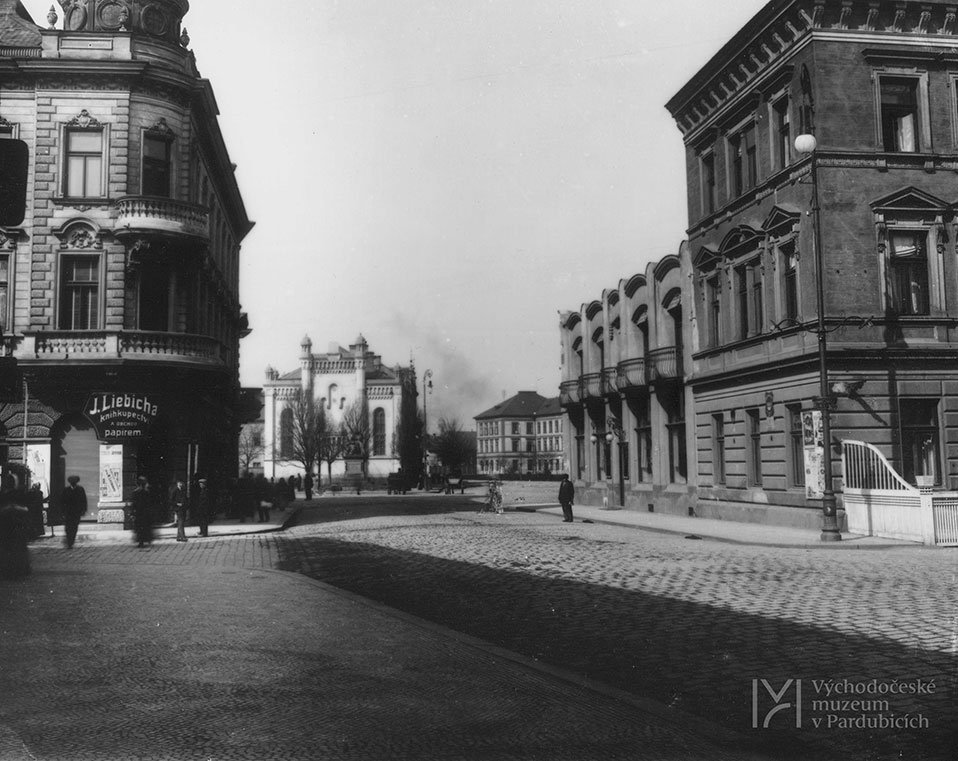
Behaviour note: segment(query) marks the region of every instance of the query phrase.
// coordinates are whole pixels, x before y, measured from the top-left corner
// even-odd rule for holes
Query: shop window
[[[93,330],[99,327],[99,257],[86,255],[68,255],[61,258],[60,302],[59,307],[59,328],[63,330]]]
[[[800,404],[786,406],[788,433],[788,439],[789,477],[790,485],[794,487],[801,487],[805,485],[804,451],[803,440],[803,432],[801,410]]]
[[[680,388],[663,396],[662,402],[667,415],[666,431],[668,440],[669,478],[670,483],[683,484],[687,482],[687,451],[685,437],[685,423],[684,394]]]
[[[936,487],[942,485],[941,468],[939,415],[938,411],[939,403],[937,399],[901,399],[899,403],[899,413],[903,468],[903,478],[914,485],[917,476],[931,476]]]

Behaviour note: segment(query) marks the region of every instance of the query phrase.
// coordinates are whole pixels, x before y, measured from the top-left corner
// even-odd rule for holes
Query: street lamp
[[[810,156],[810,169],[812,188],[812,216],[814,257],[816,274],[816,290],[817,312],[816,330],[818,342],[818,353],[820,394],[816,401],[821,410],[823,449],[823,471],[824,481],[822,499],[823,524],[820,541],[841,541],[841,535],[837,520],[836,500],[833,488],[833,480],[831,448],[830,413],[834,398],[829,387],[826,358],[827,350],[827,334],[825,318],[824,287],[824,267],[817,171],[817,141],[813,134],[801,134],[796,137],[795,144],[796,152]]]
[[[428,467],[428,435],[427,402],[427,392],[431,393],[433,386],[432,382],[433,372],[431,369],[427,369],[423,376],[423,434],[422,438],[423,448],[423,466],[422,479],[423,489],[427,489]]]

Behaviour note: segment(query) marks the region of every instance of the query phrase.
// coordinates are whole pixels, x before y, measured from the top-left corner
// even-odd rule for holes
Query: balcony
[[[679,380],[682,376],[681,357],[676,346],[652,350],[649,354],[649,381],[664,380]]]
[[[633,388],[641,388],[648,385],[648,381],[646,369],[646,361],[645,357],[639,357],[622,361],[618,364],[617,371],[617,385],[620,390],[625,390]]]
[[[160,234],[209,240],[209,213],[206,207],[165,198],[141,196],[129,196],[118,199],[116,204],[117,214],[115,234],[119,236],[128,235]]]
[[[12,355],[18,360],[64,361],[95,363],[121,361],[183,363],[225,368],[228,361],[228,353],[223,345],[215,338],[190,334],[144,331],[31,331],[18,338]]]
[[[602,373],[588,373],[582,375],[581,379],[583,400],[594,399],[598,399],[602,397],[603,392]]]
[[[615,394],[618,392],[616,378],[617,380],[617,370],[614,366],[610,368],[604,368],[602,371],[602,392],[604,395]]]
[[[564,381],[560,383],[560,405],[567,405],[582,402],[582,397],[580,381],[578,379],[574,380]]]

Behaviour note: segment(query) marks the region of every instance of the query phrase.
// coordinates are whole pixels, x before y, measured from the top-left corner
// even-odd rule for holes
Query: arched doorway
[[[78,475],[87,495],[87,512],[81,517],[85,520],[95,520],[97,516],[97,509],[99,494],[99,461],[100,443],[93,425],[82,415],[72,415],[63,418],[54,428],[52,438],[51,493],[57,495],[64,489],[68,475]]]

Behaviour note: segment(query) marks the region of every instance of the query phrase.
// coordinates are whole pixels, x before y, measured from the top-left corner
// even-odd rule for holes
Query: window
[[[381,408],[376,408],[373,413],[373,450],[372,454],[375,456],[384,456],[386,453],[386,432],[385,411]]]
[[[887,152],[919,152],[919,105],[918,90],[919,80],[914,78],[881,77],[879,86],[880,92],[880,115],[883,150]]]
[[[96,129],[71,129],[66,131],[66,179],[65,188],[67,196],[73,198],[94,198],[103,196],[103,131]]]
[[[729,136],[728,141],[730,157],[731,175],[731,191],[733,198],[741,195],[747,190],[755,186],[757,179],[757,168],[754,124],[748,123]]]
[[[575,441],[576,449],[575,453],[576,473],[577,479],[581,480],[583,473],[585,449],[583,435],[575,435]]]
[[[513,421],[511,424],[511,433],[515,435],[520,434],[520,423],[517,421]]]
[[[171,197],[171,140],[167,137],[145,133],[143,143],[142,192],[145,196]]]
[[[720,277],[717,273],[706,282],[706,292],[708,304],[708,316],[709,346],[715,347],[720,345],[721,341],[721,282]]]
[[[891,289],[892,309],[902,315],[929,315],[929,280],[927,246],[927,232],[923,230],[906,231],[894,230],[889,233],[890,252],[889,269]]]
[[[789,108],[789,99],[787,95],[780,98],[772,104],[773,132],[773,155],[776,168],[780,170],[786,167],[791,161],[791,132]]]
[[[0,254],[0,336],[7,331],[8,319],[10,285],[9,281],[10,277],[9,265],[10,259],[9,255],[5,254]]]
[[[628,481],[630,477],[629,456],[629,445],[628,441],[620,441],[618,445],[619,447],[619,461],[621,469],[621,481]]]
[[[672,392],[663,397],[662,402],[667,414],[667,423],[669,466],[669,479],[671,483],[686,483],[687,477],[687,458],[685,438],[684,395],[681,389]]]
[[[786,408],[787,416],[788,434],[789,478],[791,486],[800,487],[805,485],[803,434],[801,411],[801,405],[788,405]]]
[[[280,415],[280,437],[279,456],[284,459],[290,459],[293,455],[293,410],[287,407],[283,409]]]
[[[762,486],[762,463],[761,440],[761,423],[760,410],[756,409],[746,410],[747,440],[747,471],[749,486]]]
[[[636,477],[638,482],[650,482],[652,478],[652,431],[649,406],[649,400],[645,399],[639,403],[638,409],[635,410],[636,420],[637,447],[636,454]]]
[[[798,258],[793,241],[780,247],[781,261],[784,317],[795,320],[799,317],[798,282],[797,272]]]
[[[940,462],[940,439],[938,411],[938,399],[900,399],[899,411],[903,468],[903,477],[914,485],[917,476],[932,476],[934,485],[940,486],[942,482]]]
[[[724,413],[717,413],[712,416],[712,439],[713,461],[713,480],[715,484],[726,484],[725,442],[724,421]]]
[[[763,289],[761,269],[757,260],[748,264],[737,267],[735,272],[738,307],[738,320],[739,338],[743,339],[753,335],[760,335],[763,331],[764,312],[763,301]]]
[[[532,422],[527,421],[526,424],[526,433],[527,435],[531,435],[534,433],[533,424]]]
[[[701,160],[702,200],[703,210],[705,214],[713,214],[717,205],[716,190],[715,157],[711,152],[702,156]]]
[[[59,329],[68,330],[89,330],[98,328],[99,300],[99,258],[95,256],[71,256],[63,256],[61,265]]]

